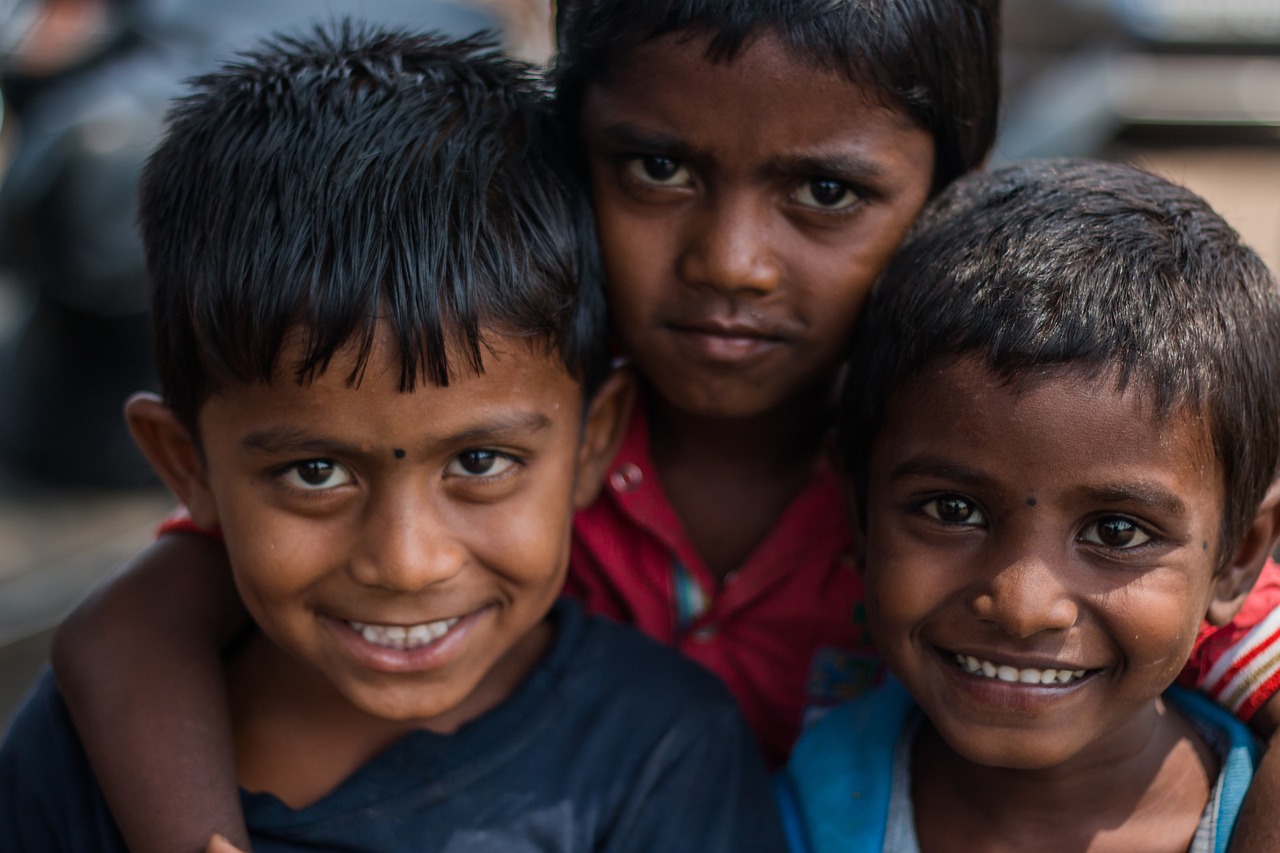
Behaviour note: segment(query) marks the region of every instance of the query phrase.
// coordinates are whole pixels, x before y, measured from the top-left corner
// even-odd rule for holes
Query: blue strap
[[[1226,853],[1231,834],[1242,804],[1251,783],[1255,768],[1260,757],[1259,747],[1250,730],[1236,718],[1204,696],[1175,686],[1166,691],[1165,697],[1186,715],[1204,722],[1220,730],[1228,739],[1228,752],[1221,771],[1215,845],[1215,853]]]
[[[801,737],[777,787],[784,790],[779,806],[792,812],[786,819],[799,825],[793,837],[794,850],[816,853],[878,853],[883,849],[892,783],[894,754],[903,729],[915,706],[900,683],[894,680],[829,712]]]

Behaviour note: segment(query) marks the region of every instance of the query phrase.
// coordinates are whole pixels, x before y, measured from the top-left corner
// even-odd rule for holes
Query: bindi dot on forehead
[[[1026,498],[1025,502],[1027,506],[1032,507],[1036,506],[1037,500],[1034,496],[1030,496]]]
[[[397,459],[402,459],[406,456],[406,452],[404,449],[396,448],[392,450],[394,455]]]

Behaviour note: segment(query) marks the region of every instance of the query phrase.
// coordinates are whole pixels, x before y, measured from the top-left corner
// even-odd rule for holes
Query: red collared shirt
[[[865,629],[862,580],[850,556],[850,537],[834,472],[824,468],[786,510],[776,527],[741,566],[719,583],[694,548],[663,489],[651,460],[648,432],[643,413],[637,412],[598,501],[576,515],[572,558],[566,593],[583,600],[587,609],[636,626],[654,638],[673,645],[720,676],[735,695],[774,767],[785,761],[807,709],[847,698],[880,681],[881,667]]]

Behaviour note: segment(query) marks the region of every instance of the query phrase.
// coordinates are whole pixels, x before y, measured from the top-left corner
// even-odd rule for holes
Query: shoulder
[[[690,660],[672,648],[657,642],[633,628],[603,617],[585,614],[577,602],[564,601],[557,607],[578,624],[565,667],[567,677],[583,683],[589,693],[608,697],[627,696],[644,699],[644,709],[651,713],[661,710],[674,712],[702,709],[713,712],[737,713],[737,705],[722,682],[708,670]]]
[[[916,706],[904,688],[893,679],[877,688],[831,710],[801,735],[789,762],[776,780],[783,817],[796,849],[861,851],[880,849],[891,796],[896,750],[904,731],[916,714]]]
[[[0,747],[0,850],[125,850],[89,765],[51,671],[46,669],[13,719]]]

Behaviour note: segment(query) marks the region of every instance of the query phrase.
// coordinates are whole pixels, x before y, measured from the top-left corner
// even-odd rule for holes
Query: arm
[[[57,631],[52,652],[55,672],[75,724],[116,821],[131,850],[147,853],[203,850],[212,833],[219,832],[247,851],[249,845],[236,784],[229,711],[221,655],[223,648],[245,627],[247,618],[240,603],[221,540],[196,534],[163,535],[81,603]]]

